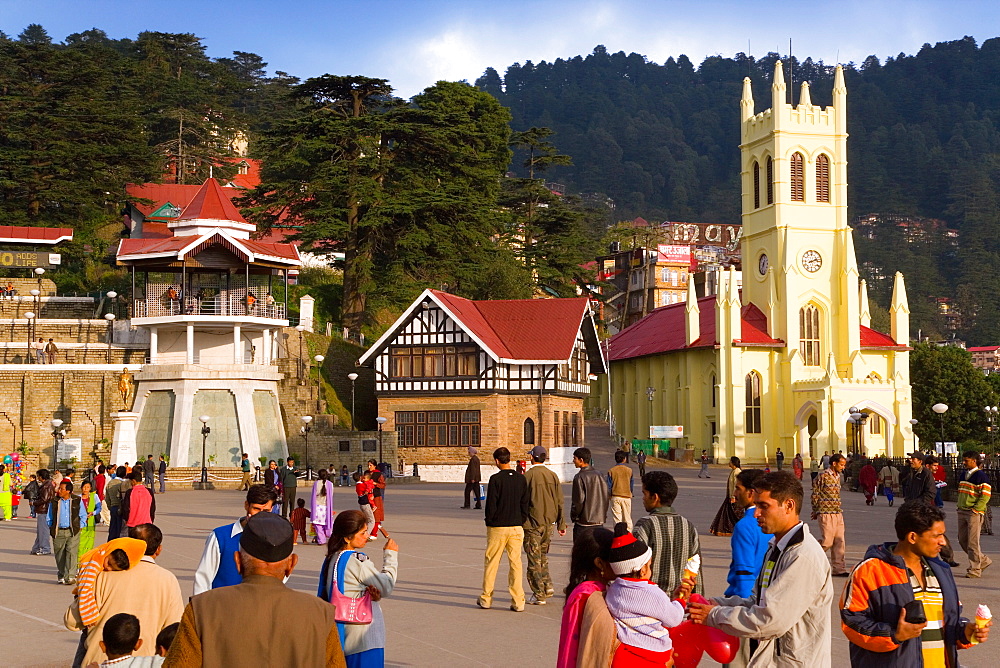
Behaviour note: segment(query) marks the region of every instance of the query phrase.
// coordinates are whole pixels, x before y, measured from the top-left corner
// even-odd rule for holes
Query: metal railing
[[[177,299],[155,299],[135,300],[133,304],[133,317],[156,317],[186,315],[204,315],[238,317],[258,317],[285,320],[285,305],[281,303],[266,304],[259,300],[249,305],[244,295],[229,295],[218,295],[203,299],[188,297]]]

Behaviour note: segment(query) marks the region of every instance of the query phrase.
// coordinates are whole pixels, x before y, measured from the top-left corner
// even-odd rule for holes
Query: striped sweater
[[[667,629],[678,625],[684,620],[684,607],[680,602],[671,600],[667,594],[651,581],[620,577],[610,584],[607,591],[606,600],[608,609],[614,619],[619,641],[626,645],[656,652],[664,652],[672,649],[672,642]]]
[[[985,513],[991,497],[991,487],[987,474],[978,467],[964,472],[958,486],[957,510],[969,510],[981,514]]]
[[[651,578],[664,592],[672,593],[681,582],[683,569],[688,560],[696,554],[701,555],[699,537],[696,528],[685,518],[679,515],[669,505],[652,509],[650,515],[637,520],[633,532],[636,538],[644,542],[652,549]],[[695,588],[695,593],[704,593],[702,578],[698,577]]]

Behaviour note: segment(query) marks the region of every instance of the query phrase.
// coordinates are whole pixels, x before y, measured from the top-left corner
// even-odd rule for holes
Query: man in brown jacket
[[[295,591],[285,586],[282,580],[290,576],[298,562],[298,556],[293,553],[293,529],[288,521],[271,512],[262,512],[248,518],[241,537],[237,565],[243,577],[242,584],[211,590],[193,597],[185,609],[177,633],[164,662],[164,667],[239,666],[323,666],[347,668],[337,629],[334,606],[313,595]],[[237,619],[233,616],[238,611],[248,611]]]
[[[627,455],[624,451],[618,450],[614,455],[616,463],[609,471],[607,475],[609,484],[611,508],[613,523],[625,522],[630,532],[633,526],[631,514],[632,499],[634,486],[633,473],[631,469],[626,463]]]
[[[465,474],[465,481],[466,485],[464,493],[464,502],[463,509],[470,509],[470,493],[476,498],[475,509],[482,509],[479,493],[479,486],[481,482],[481,464],[477,454],[478,450],[474,447],[468,447],[468,452],[470,457]]]

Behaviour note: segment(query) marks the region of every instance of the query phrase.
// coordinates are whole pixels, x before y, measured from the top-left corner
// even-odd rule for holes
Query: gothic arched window
[[[745,377],[746,395],[746,415],[745,432],[749,434],[757,434],[761,433],[761,377],[757,372],[753,371]]]
[[[530,418],[526,418],[523,424],[523,443],[533,445],[535,442],[535,426],[533,420]]]
[[[754,209],[759,208],[760,204],[760,168],[759,163],[755,161],[752,168],[753,176],[753,203]]]
[[[810,304],[800,309],[800,330],[799,334],[800,346],[800,353],[806,366],[820,366],[820,311],[814,304]]]
[[[830,169],[829,158],[824,154],[820,154],[816,161],[816,202],[830,203]]]
[[[774,200],[773,191],[774,186],[773,185],[774,178],[773,169],[773,159],[769,156],[766,162],[766,202],[768,205],[773,204]]]
[[[791,157],[790,164],[791,176],[790,174],[791,196],[791,201],[804,201],[804,160],[801,153],[796,152]]]

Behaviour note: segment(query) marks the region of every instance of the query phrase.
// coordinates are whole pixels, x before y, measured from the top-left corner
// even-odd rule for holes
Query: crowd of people
[[[679,485],[668,471],[656,467],[639,478],[644,515],[632,523],[631,501],[637,487],[625,452],[618,451],[607,473],[597,469],[589,448],[575,449],[571,502],[565,510],[559,477],[545,465],[549,452],[539,445],[529,451],[531,465],[522,472],[513,467],[511,452],[502,446],[490,454],[497,470],[482,489],[478,449],[469,448],[464,508],[483,506],[486,537],[482,590],[474,603],[483,610],[495,607],[495,579],[506,554],[510,611],[523,612],[527,605],[547,605],[557,595],[547,561],[553,533],[564,536],[572,523],[573,544],[558,643],[557,667],[695,665],[703,650],[730,666],[831,666],[836,576],[845,578],[839,605],[841,631],[849,642],[852,666],[958,666],[958,651],[989,640],[990,612],[978,608],[974,619],[964,618],[952,569],[959,567],[948,539],[934,458],[916,451],[902,473],[863,461],[856,479],[868,502],[871,485],[887,485],[904,497],[894,516],[895,540],[869,546],[861,563],[845,563],[846,533],[842,502],[846,457],[829,454],[812,482],[809,513],[820,529],[815,537],[804,520],[805,491],[799,471],[744,468],[732,457],[723,506],[712,522],[712,532],[731,538],[731,558],[724,591],[708,598],[700,574],[701,546],[696,526],[674,510]],[[81,634],[74,666],[326,665],[366,668],[385,665],[386,628],[379,602],[394,591],[398,570],[398,546],[384,528],[386,477],[375,459],[354,476],[356,508],[334,511],[335,474],[323,469],[301,498],[295,458],[270,462],[262,484],[248,484],[241,517],[210,531],[194,578],[194,596],[185,605],[176,576],[157,564],[165,539],[155,522],[155,463],[151,456],[132,467],[99,465],[77,484],[71,475],[39,469],[25,491],[38,529],[32,554],[54,554],[58,583],[75,586],[64,623]],[[965,576],[978,579],[991,564],[978,543],[992,490],[975,451],[967,451],[958,484],[958,541],[969,563]],[[327,547],[313,595],[295,591],[285,585],[299,562],[293,546],[310,541]],[[233,610],[267,608],[268,615],[244,615],[240,634],[228,632]],[[381,567],[363,549],[380,535],[385,538]],[[94,545],[101,524],[107,525],[107,540]],[[275,633],[289,642],[272,643]]]

